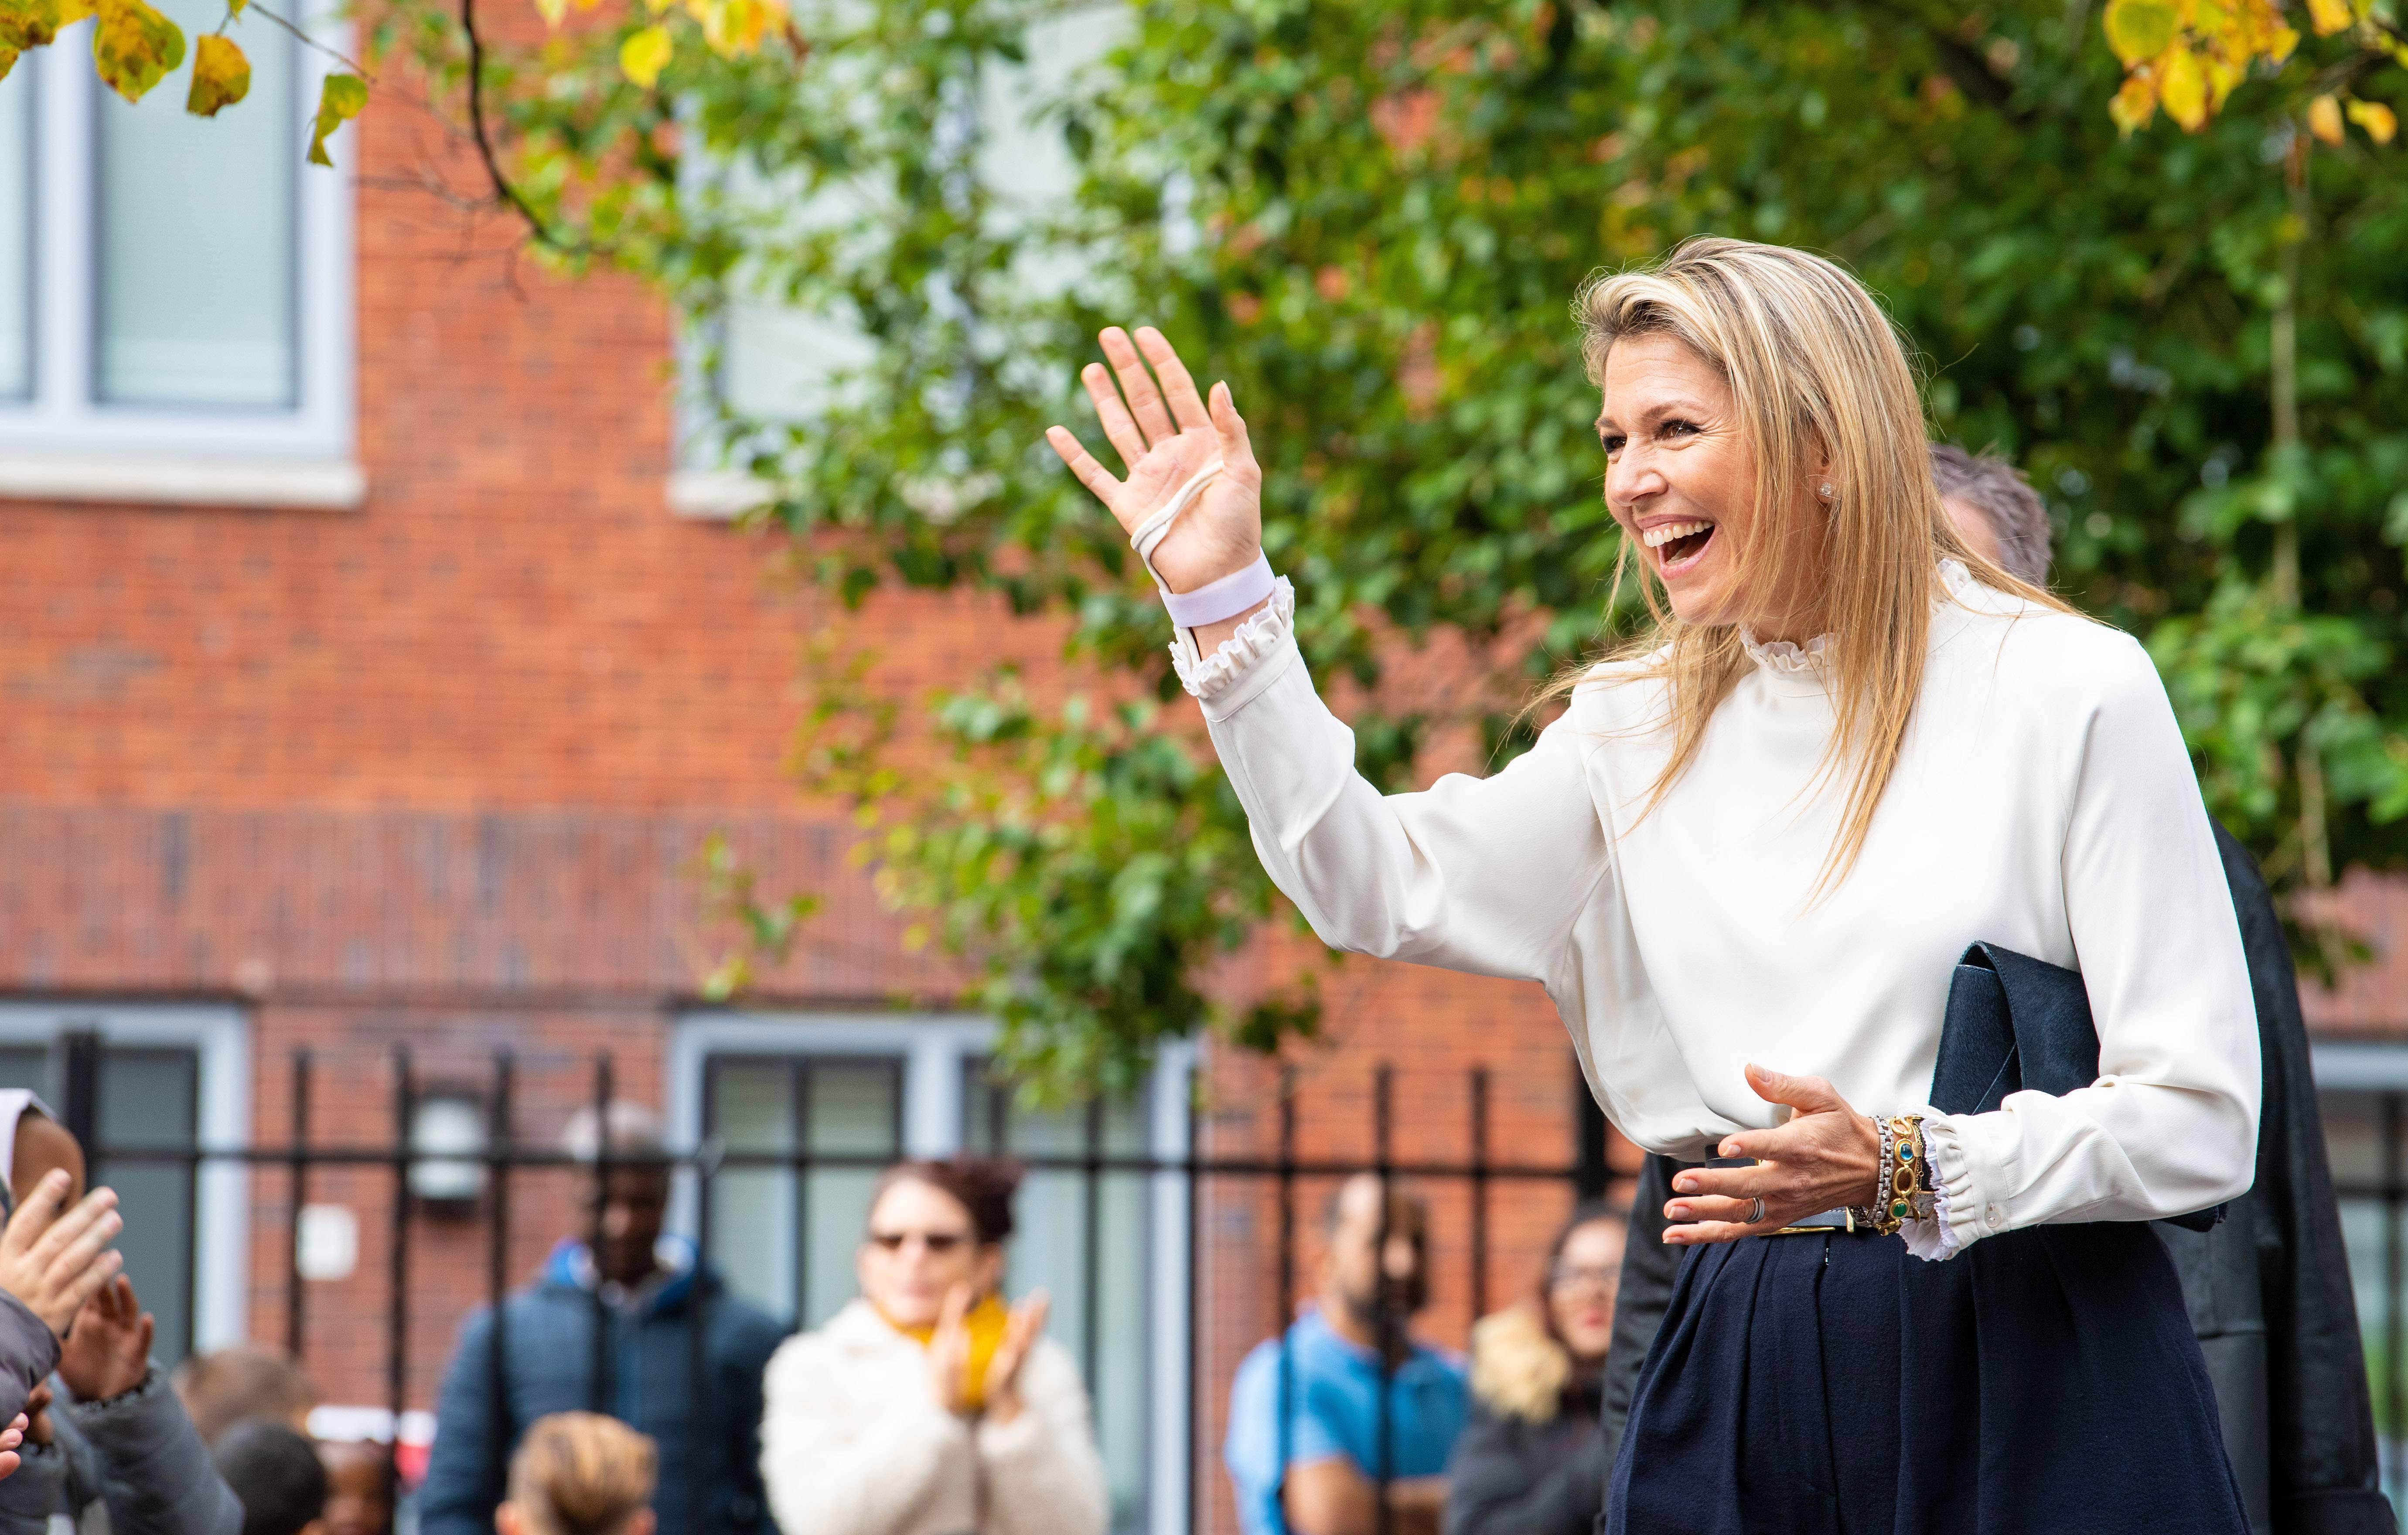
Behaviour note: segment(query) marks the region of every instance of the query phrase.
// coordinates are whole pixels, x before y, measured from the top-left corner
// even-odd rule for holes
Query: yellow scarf
[[[983,1409],[984,1401],[983,1388],[987,1370],[1003,1339],[1010,1318],[1010,1312],[996,1294],[990,1293],[974,1306],[964,1318],[970,1341],[965,1385],[966,1404],[973,1413]],[[889,1320],[890,1325],[925,1348],[933,1342],[936,1326],[902,1327]]]

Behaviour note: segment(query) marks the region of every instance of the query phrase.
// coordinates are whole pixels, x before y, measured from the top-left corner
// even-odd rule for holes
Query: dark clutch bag
[[[2030,1089],[2057,1096],[2095,1083],[2100,1045],[2081,974],[1985,942],[1967,948],[1953,975],[1930,1094],[1931,1106],[1950,1115],[1996,1111],[2009,1093]],[[2224,1205],[2168,1219],[2171,1224],[2206,1231],[2224,1217]]]

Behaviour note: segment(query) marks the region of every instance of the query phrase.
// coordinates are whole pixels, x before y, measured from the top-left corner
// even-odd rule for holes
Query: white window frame
[[[239,1154],[250,1142],[251,1056],[247,1022],[238,1008],[195,1004],[154,1004],[64,1000],[46,1002],[0,1002],[0,1045],[55,1047],[59,1035],[70,1028],[94,1029],[107,1045],[194,1049],[197,1057],[195,1142],[204,1152],[235,1154],[204,1158],[197,1171],[194,1216],[193,1347],[195,1353],[239,1343],[251,1335],[248,1316],[251,1197],[249,1164]]]
[[[91,66],[88,20],[19,62],[34,84],[33,136],[36,147],[32,225],[34,386],[31,402],[0,401],[0,498],[344,508],[359,505],[366,487],[355,456],[353,244],[354,127],[329,141],[333,169],[296,163],[297,398],[285,411],[111,405],[93,399],[93,307],[96,288],[95,128],[102,87]],[[321,48],[296,42],[296,92],[305,107],[315,104],[333,52],[348,51],[351,29],[323,0],[311,0],[306,28]],[[158,89],[181,90],[180,77]]]
[[[990,1054],[998,1030],[993,1021],[953,1015],[709,1012],[683,1014],[670,1032],[666,1068],[671,1144],[691,1149],[700,1144],[707,1060],[714,1055],[851,1057],[899,1061],[902,1070],[903,1144],[907,1157],[944,1157],[963,1149],[965,1063]],[[1151,1535],[1185,1535],[1192,1491],[1187,1483],[1192,1389],[1189,1378],[1189,1195],[1186,1175],[1176,1170],[1154,1173],[1148,1199],[1148,1400],[1146,1524]],[[1150,1156],[1176,1161],[1189,1153],[1190,1116],[1187,1086],[1199,1056],[1195,1045],[1182,1042],[1164,1047],[1142,1100]],[[669,1217],[675,1229],[690,1232],[696,1227],[694,1182],[681,1177]]]

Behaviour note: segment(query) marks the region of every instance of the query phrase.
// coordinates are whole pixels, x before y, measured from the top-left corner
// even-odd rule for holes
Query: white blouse
[[[1823,773],[1834,717],[1820,645],[1750,647],[1756,664],[1716,712],[1690,768],[1642,815],[1670,746],[1662,684],[1599,668],[1530,751],[1488,779],[1448,775],[1426,791],[1383,797],[1355,773],[1353,733],[1319,700],[1289,629],[1294,598],[1286,590],[1191,678],[1268,873],[1332,947],[1543,984],[1568,1026],[1592,1093],[1624,1133],[1649,1150],[1697,1159],[1732,1130],[1775,1125],[1790,1112],[1756,1097],[1743,1066],[1826,1077],[1858,1110],[1881,1115],[1926,1108],[1953,966],[1970,943],[1985,940],[2083,973],[2100,1040],[2100,1078],[2063,1097],[2023,1091],[1988,1115],[1939,1116],[1927,1127],[1944,1214],[1909,1240],[1925,1257],[1946,1256],[1985,1235],[2045,1222],[2164,1217],[2238,1197],[2253,1181],[2260,1078],[2254,1003],[2233,905],[2186,752],[2159,679],[2141,646],[2120,632],[1981,587],[1950,561],[1931,623],[1926,681],[1895,772],[1852,873],[1817,901],[1813,891],[1842,816],[1848,775]]]

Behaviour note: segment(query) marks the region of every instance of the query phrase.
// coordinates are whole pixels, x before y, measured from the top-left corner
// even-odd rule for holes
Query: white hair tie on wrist
[[[1172,592],[1154,565],[1152,557],[1178,517],[1225,468],[1225,462],[1216,458],[1198,470],[1159,508],[1145,518],[1131,536],[1131,545],[1160,593],[1177,630],[1179,648],[1192,667],[1202,660],[1191,633],[1192,629],[1237,616],[1269,597],[1276,580],[1266,557],[1260,554],[1253,563],[1187,593]]]

